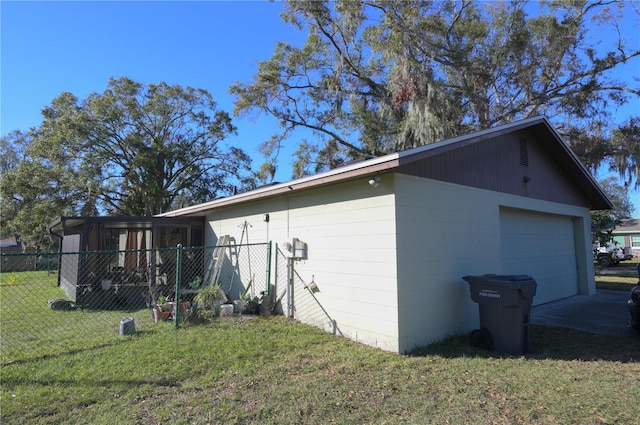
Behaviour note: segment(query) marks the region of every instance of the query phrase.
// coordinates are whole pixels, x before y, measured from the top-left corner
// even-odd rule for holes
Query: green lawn
[[[559,329],[536,327],[532,328],[532,352],[525,357],[501,358],[469,346],[466,337],[457,337],[407,356],[383,352],[280,317],[247,319],[223,319],[210,324],[174,330],[166,326],[122,339],[110,345],[2,366],[1,421],[7,423],[80,424],[164,424],[253,423],[257,424],[354,423],[483,423],[612,424],[635,423],[640,415],[640,342],[635,339],[600,336]]]
[[[637,268],[640,258],[635,258],[631,260],[622,262],[619,265],[610,267],[604,270],[600,270],[596,264],[595,268],[596,272],[595,278],[596,286],[598,289],[630,291],[632,287],[638,284]]]
[[[187,325],[177,330],[168,323],[145,326],[133,336],[120,337],[108,314],[103,312],[111,333],[95,340],[88,334],[79,335],[70,347],[51,351],[16,353],[21,360],[1,365],[0,420],[4,424],[295,424],[359,423],[509,424],[636,424],[640,413],[640,339],[595,335],[571,330],[533,326],[531,330],[531,351],[526,357],[502,358],[492,353],[471,347],[465,334],[408,355],[398,355],[371,348],[282,317],[262,318],[226,318],[202,325]],[[37,309],[42,315],[31,318],[56,324],[51,336],[70,331],[52,321],[56,315],[74,322],[76,312],[53,312]],[[9,290],[20,285],[5,278],[0,286],[3,305],[18,293]],[[4,355],[6,313],[2,311],[2,338]],[[139,320],[146,320],[149,311],[142,311]],[[45,291],[58,289],[44,284]]]

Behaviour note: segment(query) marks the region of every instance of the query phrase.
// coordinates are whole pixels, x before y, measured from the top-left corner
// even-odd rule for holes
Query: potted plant
[[[216,316],[220,308],[222,301],[221,286],[217,283],[212,285],[208,285],[199,290],[199,291],[194,298],[194,302],[197,306],[199,312],[210,312],[209,315]]]
[[[246,303],[245,312],[249,314],[258,314],[260,310],[260,299],[256,296],[252,296],[254,297],[248,297]]]
[[[167,297],[163,296],[159,296],[156,301],[156,302],[155,306],[159,308],[163,311],[166,311],[171,309],[171,305],[168,301]]]
[[[154,318],[155,322],[164,321],[168,321],[170,316],[172,312],[172,305],[167,302],[167,298],[164,296],[159,296],[156,300],[155,307],[154,305],[153,310]]]
[[[248,292],[251,286],[252,282],[249,282],[249,283],[246,288],[240,293],[239,298],[239,299],[233,301],[234,306],[236,310],[239,314],[242,314],[246,312],[248,301],[249,303],[250,297],[248,294]]]

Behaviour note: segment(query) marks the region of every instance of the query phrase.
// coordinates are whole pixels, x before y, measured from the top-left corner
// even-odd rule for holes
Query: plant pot
[[[159,305],[156,306],[156,308],[163,312],[170,312],[173,310],[175,303],[171,302],[166,302],[166,303]]]
[[[168,321],[171,314],[171,310],[162,310],[161,307],[154,307],[153,311],[154,313],[154,319],[156,323],[162,321]]]
[[[110,289],[112,282],[110,279],[102,279],[101,282],[101,289],[104,291],[106,291]]]
[[[230,317],[233,315],[234,309],[234,305],[232,304],[222,304],[220,307],[220,317]]]
[[[234,300],[233,303],[235,308],[235,312],[239,314],[241,314],[245,313],[246,307],[246,301],[244,300]]]

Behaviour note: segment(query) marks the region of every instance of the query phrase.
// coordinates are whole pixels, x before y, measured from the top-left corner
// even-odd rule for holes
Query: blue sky
[[[103,1],[99,2],[35,2],[27,1],[15,2],[3,0],[0,4],[1,31],[0,136],[15,130],[26,130],[41,123],[40,110],[61,93],[67,91],[82,99],[92,92],[103,92],[110,77],[125,76],[145,84],[161,82],[205,89],[210,92],[220,108],[232,113],[233,99],[226,90],[235,81],[249,81],[257,70],[257,62],[271,57],[277,40],[302,42],[304,35],[280,19],[282,4],[262,1],[128,2]],[[242,148],[253,158],[257,167],[261,161],[257,146],[275,132],[275,121],[266,116],[233,119],[239,134],[224,141]],[[290,155],[284,155],[275,178],[278,182],[289,180],[291,175]],[[628,78],[640,74],[637,70],[640,63],[637,59],[622,71]],[[636,209],[634,216],[640,217],[640,191],[630,194]],[[636,102],[621,111],[624,116],[632,110],[640,110],[640,102]],[[632,31],[640,24],[635,16],[626,26]]]
[[[109,79],[124,76],[146,84],[162,82],[205,89],[211,93],[219,108],[232,113],[234,100],[226,93],[233,81],[249,81],[257,70],[257,61],[270,58],[277,40],[294,40],[303,38],[296,29],[283,23],[279,15],[283,7],[280,3],[252,2],[11,2],[1,1],[1,117],[0,134],[4,135],[16,129],[26,130],[41,123],[40,111],[62,92],[69,91],[81,99],[93,92],[103,92]],[[224,142],[244,148],[258,164],[261,159],[256,151],[257,145],[273,133],[275,121],[265,116],[233,120],[239,129],[238,136],[228,138]],[[283,166],[277,180],[290,180],[291,167]]]

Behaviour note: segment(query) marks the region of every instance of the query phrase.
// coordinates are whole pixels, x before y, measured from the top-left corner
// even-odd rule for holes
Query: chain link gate
[[[192,319],[217,316],[226,301],[226,311],[235,300],[236,310],[243,304],[242,313],[258,313],[259,308],[273,310],[270,276],[271,243],[255,244],[206,247],[171,248],[140,250],[49,253],[0,254],[0,364],[115,343],[123,333],[123,322],[131,318],[136,330],[150,330],[160,322],[167,321],[170,326],[183,324]],[[206,315],[202,305],[197,306],[198,295],[212,287],[219,288],[217,311],[211,311]],[[160,309],[165,310],[160,318],[155,312]]]

